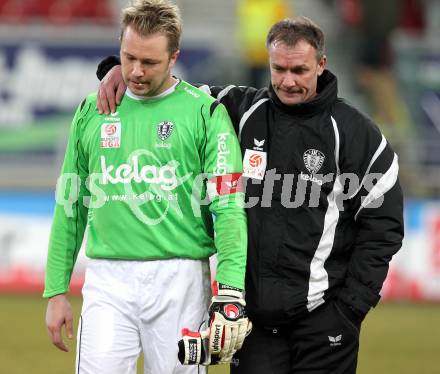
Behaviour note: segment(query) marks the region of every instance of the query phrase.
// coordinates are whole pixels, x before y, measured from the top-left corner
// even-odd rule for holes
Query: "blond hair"
[[[141,35],[148,36],[157,33],[164,33],[168,40],[168,49],[171,54],[178,50],[182,31],[182,24],[179,9],[176,5],[166,0],[132,0],[130,5],[126,8],[122,10],[121,27],[121,31],[120,38],[122,39],[125,29],[130,26]]]

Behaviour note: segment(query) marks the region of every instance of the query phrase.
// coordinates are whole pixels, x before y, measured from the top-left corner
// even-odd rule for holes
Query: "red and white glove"
[[[252,325],[247,316],[245,308],[246,304],[244,299],[242,290],[215,282],[213,289],[213,295],[210,306],[208,310],[209,318],[209,343],[208,347],[209,355],[213,357],[218,357],[218,363],[230,363],[236,351],[242,347],[245,338],[251,331]]]
[[[245,303],[242,290],[213,282],[213,297],[208,312],[209,313],[208,328],[202,331],[191,331],[185,328],[182,331],[182,338],[178,343],[179,350],[178,355],[179,361],[184,365],[196,365],[229,364],[237,350],[241,348],[245,338],[251,331],[252,325],[247,317],[245,309]]]
[[[196,331],[191,331],[185,328],[182,331],[182,339],[178,343],[179,352],[178,353],[178,358],[182,365],[211,365],[211,358],[209,354],[209,329],[200,332]]]

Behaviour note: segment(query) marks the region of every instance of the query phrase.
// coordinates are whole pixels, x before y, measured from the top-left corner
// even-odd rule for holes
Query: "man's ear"
[[[320,60],[318,64],[318,76],[322,75],[322,74],[325,69],[327,61],[327,59],[326,55],[323,55]]]
[[[170,59],[170,66],[168,67],[172,68],[175,64],[180,54],[180,50],[176,50],[175,52],[171,54]]]

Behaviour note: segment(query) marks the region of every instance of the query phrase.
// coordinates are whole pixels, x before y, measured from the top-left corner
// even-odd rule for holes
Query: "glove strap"
[[[244,293],[242,289],[237,288],[214,281],[212,284],[212,288],[213,296],[225,296],[234,297],[240,299],[244,299]]]

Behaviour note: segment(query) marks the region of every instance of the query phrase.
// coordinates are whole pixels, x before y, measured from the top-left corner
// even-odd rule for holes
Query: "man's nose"
[[[132,72],[133,75],[137,77],[141,77],[145,74],[144,73],[140,63],[139,62],[135,62],[133,65]]]
[[[285,74],[283,81],[283,85],[286,87],[293,87],[297,86],[297,82],[296,75],[289,72]]]

